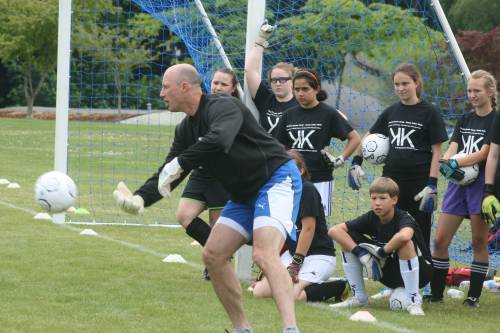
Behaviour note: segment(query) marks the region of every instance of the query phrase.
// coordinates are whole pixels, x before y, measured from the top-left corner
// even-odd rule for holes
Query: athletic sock
[[[399,259],[400,270],[404,285],[407,295],[408,299],[413,303],[420,303],[420,298],[418,297],[419,281],[419,263],[418,258],[416,255],[413,259],[405,260]]]
[[[471,272],[470,287],[468,293],[468,297],[473,297],[479,299],[482,291],[483,285],[488,269],[488,263],[474,262],[473,261],[471,265]]]
[[[203,246],[205,245],[208,238],[211,230],[210,226],[206,223],[200,218],[196,216],[188,226],[186,229],[186,233],[192,238],[197,241]]]
[[[340,298],[344,292],[346,287],[347,281],[345,280],[337,280],[333,281],[330,281],[319,284],[315,283],[307,286],[304,290],[306,297],[307,302],[318,302],[325,301],[333,297]]]
[[[432,297],[436,299],[443,299],[443,294],[445,287],[445,283],[446,277],[448,273],[449,267],[449,258],[438,258],[432,257],[433,267],[433,274],[431,282],[431,287]]]
[[[358,257],[350,252],[342,252],[342,259],[344,271],[354,296],[362,303],[366,303],[368,299],[363,278],[362,266],[360,262]]]

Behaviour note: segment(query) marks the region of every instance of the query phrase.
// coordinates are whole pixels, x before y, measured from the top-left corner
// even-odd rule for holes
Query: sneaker
[[[422,308],[422,304],[420,303],[412,303],[407,307],[407,311],[411,314],[409,315],[421,316],[425,315],[425,314]]]
[[[203,271],[202,276],[203,280],[208,281],[210,281],[210,276],[206,267]]]
[[[329,307],[334,308],[343,308],[362,307],[368,305],[368,301],[362,302],[358,300],[354,295],[353,297],[349,298],[346,300],[342,302],[333,304],[330,304]]]
[[[467,307],[474,308],[479,308],[479,299],[474,297],[468,297],[463,301],[463,305]]]
[[[383,288],[381,288],[378,293],[375,294],[369,297],[372,299],[378,299],[387,298],[392,294],[393,290],[393,289],[385,287]]]

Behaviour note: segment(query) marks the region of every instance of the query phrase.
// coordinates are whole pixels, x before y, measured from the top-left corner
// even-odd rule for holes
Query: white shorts
[[[328,280],[329,278],[334,272],[336,264],[336,257],[332,256],[324,255],[310,255],[304,258],[304,262],[300,270],[299,275],[299,280],[307,281],[312,283],[316,283],[320,284]],[[282,254],[281,259],[282,263],[287,267],[292,261],[292,257],[289,251],[287,251]]]
[[[319,182],[313,183],[315,187],[318,191],[321,197],[321,201],[324,209],[325,216],[331,216],[332,214],[331,208],[332,204],[332,195],[334,188],[334,182],[333,180],[331,181]]]

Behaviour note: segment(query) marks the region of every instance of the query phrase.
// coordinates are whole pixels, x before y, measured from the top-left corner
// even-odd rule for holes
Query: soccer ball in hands
[[[459,168],[464,171],[465,174],[463,179],[461,181],[457,181],[453,179],[449,178],[450,182],[460,185],[465,186],[470,184],[474,182],[477,178],[479,174],[479,165],[477,164],[461,167]],[[467,155],[463,153],[458,153],[452,157],[452,159],[456,159],[462,157]]]
[[[395,311],[406,310],[409,305],[410,305],[410,301],[408,298],[406,291],[404,287],[399,287],[395,289],[394,289],[389,299],[389,306],[391,310]]]
[[[390,145],[389,138],[381,134],[375,133],[369,135],[363,140],[362,145],[362,154],[364,159],[374,164],[380,164],[384,163],[387,156],[389,152]]]
[[[72,179],[64,173],[57,171],[50,171],[40,176],[36,182],[34,187],[35,193],[35,200],[40,207],[49,212],[54,213],[59,213],[65,211],[74,204],[77,196],[77,189],[76,185]]]

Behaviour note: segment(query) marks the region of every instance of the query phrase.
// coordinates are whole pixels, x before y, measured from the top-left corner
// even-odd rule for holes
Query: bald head
[[[183,82],[187,82],[192,85],[201,85],[201,79],[195,67],[189,64],[178,64],[170,67],[165,71],[165,76],[169,76],[173,81],[179,84]]]

